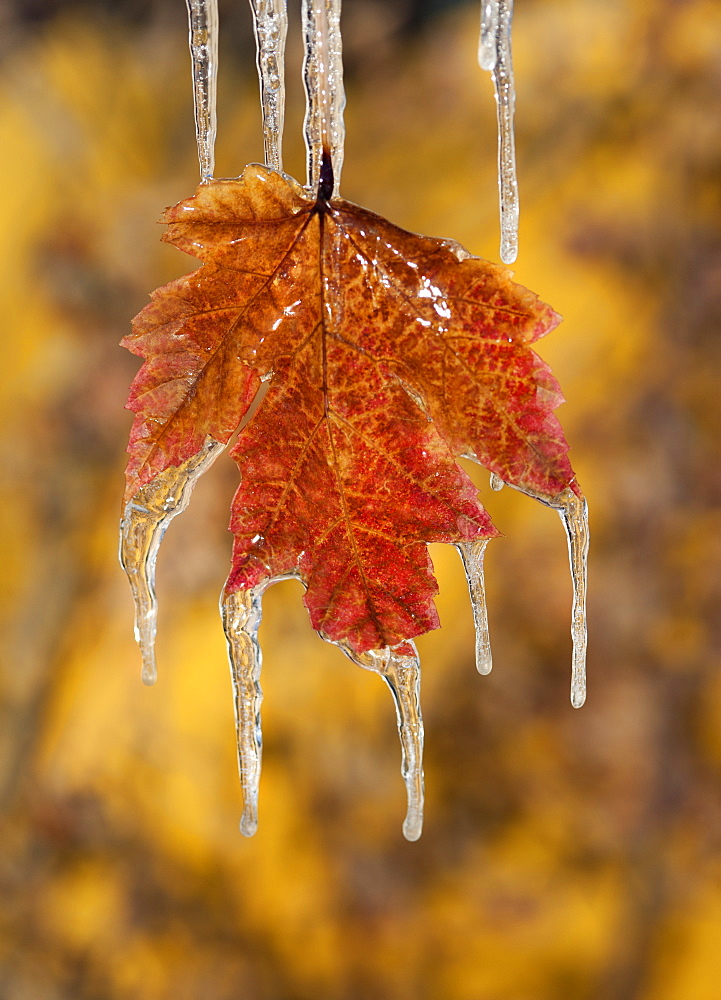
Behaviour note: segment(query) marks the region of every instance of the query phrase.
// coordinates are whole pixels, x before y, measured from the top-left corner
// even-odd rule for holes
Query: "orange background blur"
[[[579,713],[570,708],[570,589],[565,539],[555,514],[510,490],[494,495],[480,474],[480,494],[505,537],[488,547],[487,578],[495,671],[485,679],[474,671],[472,623],[460,562],[452,548],[434,547],[443,629],[420,640],[426,732],[426,825],[419,844],[400,836],[405,805],[394,713],[386,688],[312,633],[295,583],[268,592],[262,629],[265,745],[259,833],[241,838],[231,693],[216,602],[229,562],[228,510],[236,467],[223,458],[198,487],[190,511],[171,526],[159,559],[159,683],[152,691],[140,685],[129,592],[115,557],[128,415],[122,405],[138,361],[116,346],[151,289],[193,265],[159,240],[159,211],[193,191],[197,178],[184,4],[16,3],[0,12],[2,416],[0,780],[0,999],[11,1000],[718,1000],[721,980],[721,454],[721,6],[712,0],[518,0],[514,35],[521,226],[517,275],[566,317],[542,348],[570,400],[560,413],[591,510],[589,700]],[[476,66],[478,6],[446,4],[424,19],[420,7],[347,0],[344,20],[348,97],[344,194],[411,230],[455,238],[476,253],[497,260],[496,134],[491,82]],[[222,9],[218,175],[233,175],[263,154],[249,14],[241,0]],[[288,171],[303,174],[297,31],[289,51]]]

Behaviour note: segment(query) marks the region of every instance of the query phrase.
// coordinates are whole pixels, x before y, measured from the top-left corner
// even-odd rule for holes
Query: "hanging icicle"
[[[239,831],[247,838],[255,834],[258,824],[258,798],[262,756],[262,733],[260,709],[262,698],[260,679],[262,656],[258,640],[258,632],[262,616],[262,593],[272,581],[250,591],[224,592],[221,598],[220,608],[227,643],[233,689],[236,726],[238,765],[244,802]]]
[[[303,0],[302,16],[305,45],[303,72],[306,94],[306,108],[304,130],[308,159],[307,191],[313,196],[318,193],[324,156],[332,168],[332,188],[325,197],[338,196],[344,151],[345,129],[343,115],[345,105],[340,24],[341,0]]]
[[[457,544],[457,548],[461,556],[467,579],[474,620],[476,667],[479,674],[486,675],[492,671],[492,659],[488,625],[484,575],[484,558],[488,540],[483,538],[470,542]]]
[[[169,468],[140,490],[125,508],[121,522],[120,545],[120,562],[129,579],[135,607],[135,637],[140,647],[143,662],[142,679],[145,684],[152,685],[156,682],[155,642],[157,622],[157,603],[155,591],[155,572],[158,549],[170,521],[187,507],[196,482],[224,449],[224,445],[208,439],[204,447],[191,459],[179,466]]]
[[[216,100],[217,86],[218,39],[218,15],[217,0],[186,0],[189,20],[189,41],[192,64],[196,132],[201,180],[206,181],[214,176],[214,150],[217,126]]]
[[[418,840],[422,834],[424,797],[423,759],[424,730],[420,702],[420,689],[421,675],[419,658],[414,643],[406,642],[399,647],[372,651],[361,654],[356,653],[344,644],[336,643],[354,663],[381,676],[387,684],[392,694],[395,706],[402,753],[401,772],[406,787],[407,799],[407,811],[403,826],[404,837],[411,842]]]
[[[284,68],[287,27],[287,0],[250,0],[254,20],[264,139],[265,161],[267,165],[279,171],[283,170],[282,147],[285,107],[285,73]]]
[[[586,659],[587,637],[586,608],[587,578],[587,564],[589,543],[588,507],[585,498],[579,496],[569,487],[556,499],[554,506],[558,511],[567,534],[573,591],[573,599],[571,633],[573,646],[571,700],[573,707],[579,708],[584,704],[586,697]]]
[[[514,488],[557,511],[564,526],[567,536],[573,593],[571,632],[572,640],[572,661],[571,702],[574,708],[581,708],[586,698],[586,664],[587,642],[586,602],[587,588],[587,569],[589,541],[588,507],[586,499],[569,486],[557,496],[551,499],[529,489]]]
[[[513,12],[513,0],[481,0],[481,32],[479,46],[479,63],[481,68],[491,72],[494,85],[498,119],[498,159],[501,233],[500,256],[503,263],[510,264],[516,260],[518,252],[518,238],[519,206],[515,156],[514,129],[515,91],[512,62],[511,31]]]

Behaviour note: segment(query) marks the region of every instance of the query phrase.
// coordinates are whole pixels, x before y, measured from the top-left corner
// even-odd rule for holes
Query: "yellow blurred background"
[[[159,560],[159,683],[142,688],[128,588],[116,561],[116,540],[129,414],[122,407],[138,361],[116,346],[151,290],[193,264],[159,241],[162,208],[193,192],[197,178],[184,4],[7,1],[0,15],[2,415],[0,781],[0,999],[23,1000],[718,1000],[721,977],[721,454],[721,6],[711,0],[517,0],[514,39],[521,224],[517,277],[566,317],[542,348],[569,399],[560,413],[591,508],[589,699],[581,712],[570,708],[570,587],[563,531],[554,513],[511,491],[493,495],[479,474],[480,493],[504,536],[489,547],[486,575],[495,672],[483,679],[474,670],[472,620],[460,563],[451,547],[434,547],[443,629],[420,640],[426,727],[426,825],[419,844],[403,841],[404,794],[394,713],[387,690],[311,632],[296,583],[269,591],[262,630],[265,746],[258,835],[242,839],[230,685],[216,602],[229,561],[228,509],[237,470],[224,458],[199,485],[190,510],[170,527]],[[495,114],[490,79],[476,67],[477,5],[346,0],[344,18],[348,97],[344,195],[415,231],[455,238],[481,256],[498,259]],[[263,155],[249,13],[241,1],[222,5],[218,175],[233,176]],[[300,54],[295,30],[289,53],[288,170],[302,174]]]

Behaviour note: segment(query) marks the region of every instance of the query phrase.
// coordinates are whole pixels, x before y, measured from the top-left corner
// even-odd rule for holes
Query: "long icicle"
[[[232,593],[222,592],[220,608],[227,643],[233,689],[236,726],[238,765],[243,795],[243,810],[239,829],[246,838],[254,835],[258,825],[258,798],[262,756],[262,736],[260,708],[263,696],[260,681],[262,655],[258,640],[258,632],[262,615],[262,594],[268,584],[248,590]]]
[[[485,552],[489,539],[481,538],[470,542],[460,543],[456,546],[462,558],[468,584],[475,626],[475,645],[476,667],[479,674],[486,675],[492,671],[492,658],[488,626],[487,607],[484,576],[484,560]]]
[[[313,197],[317,194],[321,177],[321,170],[325,151],[332,166],[334,195],[338,194],[343,161],[345,132],[343,116],[345,101],[343,81],[342,48],[340,26],[341,0],[302,0],[302,16],[305,45],[303,72],[306,95],[306,108],[304,130],[308,159],[308,190]]]
[[[265,160],[267,165],[278,171],[283,169],[282,148],[285,108],[285,49],[287,29],[287,0],[250,0],[254,23],[263,125]]]
[[[574,708],[580,708],[586,700],[586,663],[587,641],[586,606],[589,536],[588,507],[586,499],[578,495],[570,486],[551,499],[530,489],[514,488],[556,510],[559,514],[567,535],[573,592],[571,632],[572,640],[572,663],[571,702]]]
[[[383,676],[391,691],[395,702],[402,753],[401,772],[406,786],[407,798],[407,813],[402,827],[405,838],[412,842],[418,840],[422,834],[424,800],[423,757],[424,734],[420,703],[420,665],[415,646],[410,642],[415,654],[406,657],[390,649],[382,671]]]
[[[557,497],[554,506],[558,511],[567,534],[573,590],[573,599],[571,633],[573,646],[571,700],[573,707],[579,708],[584,704],[586,697],[586,661],[587,639],[586,608],[587,580],[587,563],[589,544],[588,506],[585,498],[579,496],[569,487]]]
[[[482,68],[491,71],[494,85],[498,120],[498,160],[501,234],[500,251],[501,260],[508,265],[517,259],[518,244],[519,205],[515,155],[514,129],[515,91],[512,62],[511,29],[513,14],[513,0],[482,0],[481,33],[479,47],[479,62]]]
[[[217,88],[218,44],[218,0],[186,0],[189,20],[189,41],[192,64],[196,132],[201,181],[211,180],[214,172],[214,150],[217,127],[216,96]]]
[[[209,439],[199,453],[180,466],[167,469],[139,491],[126,505],[120,525],[120,560],[129,580],[135,607],[135,637],[140,647],[143,665],[141,679],[149,686],[156,682],[155,641],[157,625],[157,601],[155,591],[155,570],[159,546],[171,520],[186,508],[196,482],[224,449],[224,445]]]
[[[395,703],[402,752],[401,771],[407,794],[407,811],[403,826],[403,833],[406,839],[412,842],[418,840],[422,834],[424,797],[423,759],[424,731],[420,701],[420,661],[413,641],[402,644],[414,650],[410,656],[399,652],[397,647],[374,650],[359,654],[354,651],[345,643],[336,643],[354,663],[381,676],[390,688]]]

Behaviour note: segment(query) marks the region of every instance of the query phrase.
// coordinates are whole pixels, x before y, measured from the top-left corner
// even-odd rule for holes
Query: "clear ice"
[[[479,42],[478,59],[480,67],[487,71],[492,71],[495,67],[497,55],[497,41],[499,25],[499,5],[498,0],[481,0],[481,30]]]
[[[402,752],[401,771],[407,794],[407,813],[402,827],[405,838],[411,842],[418,840],[422,834],[424,795],[423,759],[424,732],[420,701],[420,686],[421,676],[419,659],[414,643],[408,642],[403,644],[413,650],[412,655],[405,655],[398,651],[398,647],[373,650],[360,654],[354,652],[346,644],[338,643],[348,657],[360,666],[381,676],[390,688],[395,703]]]
[[[285,108],[284,61],[287,29],[287,0],[250,0],[254,20],[264,139],[265,159],[266,164],[276,170],[282,171],[282,142]]]
[[[120,558],[131,585],[135,608],[135,636],[142,652],[144,683],[153,684],[157,678],[154,647],[157,621],[155,572],[158,549],[170,521],[186,508],[195,484],[226,446],[208,439],[199,453],[179,467],[167,469],[137,493],[125,508],[121,524]],[[330,156],[333,172],[333,195],[338,193],[343,160],[345,103],[340,26],[341,0],[302,0],[302,18],[305,46],[303,73],[306,91],[305,138],[308,156],[308,190],[313,197],[318,190],[325,153]],[[220,607],[228,649],[234,697],[239,772],[244,796],[240,832],[251,837],[257,830],[262,749],[260,672],[263,661],[257,635],[262,617],[262,595],[274,578],[248,591],[223,592]],[[424,795],[423,764],[424,731],[420,704],[420,662],[413,642],[357,655],[345,643],[335,643],[359,666],[380,675],[390,688],[395,705],[402,752],[401,770],[407,793],[407,811],[402,831],[409,842],[419,839],[422,830]],[[514,90],[511,52],[512,0],[483,0],[478,63],[493,75],[499,122],[499,181],[501,220],[501,260],[510,265],[517,257],[518,200],[513,132]],[[285,102],[284,61],[287,21],[287,0],[250,0],[256,39],[266,164],[282,171],[282,140]],[[218,24],[217,0],[188,0],[196,130],[201,180],[210,180],[214,174]],[[586,696],[586,581],[589,534],[587,503],[569,487],[552,500],[524,490],[558,511],[567,533],[573,588],[572,638],[573,644],[571,703],[580,708]],[[457,544],[466,572],[476,631],[476,665],[479,673],[488,674],[492,668],[484,580],[484,557],[488,539]],[[492,473],[491,489],[502,490],[505,481]]]
[[[484,576],[484,558],[488,539],[482,538],[470,542],[458,543],[457,547],[462,559],[468,584],[475,628],[475,647],[476,667],[479,674],[486,675],[492,671],[492,659],[488,623]]]
[[[227,643],[233,689],[239,773],[243,795],[243,811],[239,828],[243,835],[249,837],[255,834],[258,824],[258,796],[262,757],[262,734],[260,709],[263,696],[260,681],[262,655],[258,640],[258,631],[262,616],[262,594],[268,583],[249,590],[231,593],[223,592],[220,604],[222,620]]]
[[[189,20],[189,38],[192,66],[196,131],[201,180],[205,181],[212,178],[214,171],[214,149],[217,126],[216,102],[218,53],[218,0],[186,0]]]
[[[142,659],[142,681],[150,686],[156,682],[155,642],[157,623],[157,603],[155,591],[155,570],[159,546],[171,520],[186,508],[196,482],[224,449],[224,445],[209,439],[199,453],[181,465],[167,469],[139,491],[126,505],[120,525],[120,560],[129,580],[135,607],[135,636],[140,648]]]
[[[341,0],[302,0],[302,17],[305,45],[303,72],[306,94],[306,109],[304,129],[308,160],[308,191],[314,197],[318,189],[324,150],[330,154],[334,181],[334,195],[338,194],[343,160],[345,129],[343,115],[345,104],[340,24]]]
[[[518,235],[519,207],[513,123],[515,106],[515,91],[512,62],[511,31],[513,12],[513,0],[481,0],[481,30],[479,46],[479,65],[492,73],[497,106],[499,147],[499,186],[501,233],[500,255],[503,262],[509,265],[516,260],[518,252]]]
[[[558,511],[567,534],[573,590],[573,598],[571,632],[573,649],[572,662],[571,701],[574,708],[579,708],[584,704],[586,697],[586,660],[587,638],[586,609],[587,577],[587,563],[589,544],[588,508],[585,498],[579,496],[569,487],[556,498],[553,505]]]
[[[550,499],[529,489],[515,488],[557,511],[565,528],[568,543],[573,595],[571,630],[572,642],[572,661],[571,702],[574,708],[580,708],[586,700],[586,662],[587,640],[586,605],[587,583],[587,566],[589,542],[588,506],[584,496],[579,497],[570,486],[555,497]]]

